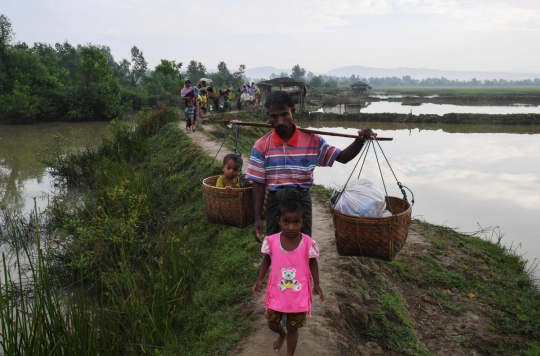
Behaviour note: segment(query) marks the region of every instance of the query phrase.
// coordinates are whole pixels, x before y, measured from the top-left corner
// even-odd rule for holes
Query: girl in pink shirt
[[[305,209],[302,204],[294,200],[281,201],[277,218],[282,232],[265,237],[261,250],[264,256],[258,278],[252,289],[253,293],[260,295],[262,281],[271,266],[267,286],[265,305],[268,312],[268,324],[270,329],[280,335],[273,344],[274,351],[279,352],[286,338],[288,356],[294,355],[298,339],[298,329],[305,325],[306,312],[311,314],[312,288],[319,296],[321,301],[324,301],[323,293],[319,285],[319,273],[316,259],[319,255],[319,249],[317,244],[311,237],[300,232],[305,220]],[[286,329],[280,323],[285,314],[287,318]]]

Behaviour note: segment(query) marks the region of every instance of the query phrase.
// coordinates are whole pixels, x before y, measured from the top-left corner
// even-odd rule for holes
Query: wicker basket
[[[216,183],[220,175],[208,177],[203,180],[202,189],[203,187],[203,198],[205,206],[205,211],[207,218],[210,222],[222,223],[242,228],[246,227],[254,222],[253,191],[253,187],[235,188],[228,190],[216,187]]]
[[[220,95],[219,92],[208,92],[207,95],[208,98],[214,100],[215,100],[219,99]]]
[[[391,261],[397,254],[404,244],[408,235],[408,229],[410,224],[412,209],[410,203],[402,199],[395,197],[387,197],[387,210],[390,203],[394,215],[390,217],[374,218],[368,218],[354,217],[343,214],[336,210],[333,210],[333,218],[337,248],[339,255],[348,255],[370,257]]]

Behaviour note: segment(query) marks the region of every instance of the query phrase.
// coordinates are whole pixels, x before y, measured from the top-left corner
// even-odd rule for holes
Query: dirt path
[[[326,299],[324,304],[314,295],[312,315],[307,321],[306,327],[300,330],[300,337],[295,355],[301,356],[324,355],[339,355],[337,344],[338,340],[337,332],[331,319],[327,317],[329,311],[339,311],[335,291],[335,277],[338,273],[337,266],[338,257],[334,243],[334,231],[331,216],[321,202],[313,198],[313,237],[319,245],[321,253],[319,260],[320,278],[320,283]],[[264,295],[259,297],[254,296],[249,309],[258,316],[254,322],[255,332],[249,337],[241,341],[230,355],[243,355],[247,356],[260,355],[277,355],[272,349],[272,344],[276,337],[274,333],[268,329],[264,313]],[[201,131],[185,132],[191,140],[196,143],[210,156],[214,157],[221,144],[211,139]],[[223,146],[216,160],[221,161],[225,155],[233,152]],[[286,355],[286,346],[284,346],[278,355]],[[183,122],[179,128],[184,129]]]

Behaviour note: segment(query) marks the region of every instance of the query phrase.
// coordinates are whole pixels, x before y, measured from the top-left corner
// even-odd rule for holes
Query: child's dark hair
[[[279,206],[277,215],[278,219],[284,214],[287,213],[298,213],[304,220],[306,211],[304,204],[297,200],[290,199],[286,199],[281,201]]]
[[[266,98],[265,105],[264,105],[267,110],[273,107],[283,109],[287,107],[294,108],[293,102],[290,96],[287,92],[283,91],[276,91],[269,94]]]
[[[224,157],[223,161],[223,165],[224,165],[230,160],[231,160],[238,164],[239,163],[238,156],[235,154],[228,154]]]

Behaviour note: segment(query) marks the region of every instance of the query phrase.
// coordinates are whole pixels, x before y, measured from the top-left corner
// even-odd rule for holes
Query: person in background
[[[201,84],[200,82],[193,88],[194,90],[194,104],[195,110],[194,123],[199,118],[200,112],[200,106],[201,100],[200,98]]]
[[[236,98],[236,94],[233,88],[229,88],[230,92],[229,93],[229,101],[232,108],[233,102]]]
[[[242,93],[241,98],[242,105],[245,106],[249,104],[251,99],[251,97],[248,91],[246,91]]]
[[[193,87],[191,85],[191,80],[189,79],[185,79],[184,86],[181,91],[181,97],[183,101],[186,108],[187,108],[189,100],[193,102],[196,99]],[[188,130],[191,126],[191,121],[187,120],[186,121],[186,130]],[[195,117],[194,115],[194,119],[195,121]]]
[[[241,102],[241,98],[242,92],[240,88],[236,91],[236,95],[237,103],[236,102],[237,110],[239,110],[240,111],[242,107]]]
[[[257,105],[258,106],[260,102],[261,96],[261,91],[259,87],[257,86],[255,90],[255,105]]]
[[[195,127],[195,107],[193,101],[193,99],[189,99],[187,103],[187,105],[184,111],[185,112],[186,122],[186,130],[188,130],[191,128],[192,133],[196,130]]]
[[[226,89],[223,93],[223,96],[222,94],[224,104],[223,105],[223,111],[226,112],[230,111],[230,107],[229,96],[231,92],[230,89]]]
[[[255,94],[255,85],[253,81],[251,84],[252,85],[248,87],[248,89],[250,96],[250,104],[252,105],[254,104]]]
[[[195,94],[194,89],[191,84],[191,80],[190,79],[186,79],[184,83],[184,86],[181,91],[181,98],[184,102],[185,106],[187,106],[187,104],[188,100],[192,100],[196,97]]]
[[[208,102],[207,93],[205,89],[202,89],[199,96],[200,96],[201,100],[201,110],[202,114],[206,114],[208,109]]]

